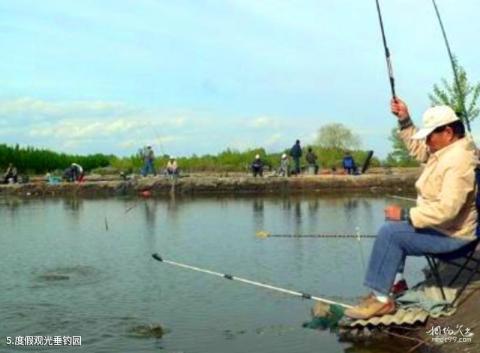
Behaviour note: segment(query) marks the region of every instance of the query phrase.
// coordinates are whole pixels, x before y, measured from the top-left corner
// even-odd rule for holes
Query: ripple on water
[[[76,266],[57,267],[55,268],[49,269],[39,272],[34,272],[34,283],[32,288],[42,287],[55,285],[74,286],[92,284],[97,283],[102,280],[101,271],[91,266],[86,266],[78,265]]]

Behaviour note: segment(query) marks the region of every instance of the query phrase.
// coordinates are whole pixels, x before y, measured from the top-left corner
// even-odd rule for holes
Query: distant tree
[[[361,143],[360,137],[351,132],[347,127],[340,123],[333,123],[322,126],[318,131],[318,134],[316,139],[316,143],[323,148],[327,148],[341,150],[349,150],[356,149],[360,147]]]
[[[389,153],[386,159],[386,164],[390,166],[398,166],[403,167],[414,166],[418,166],[419,164],[409,153],[407,148],[405,144],[401,139],[398,134],[398,128],[393,128],[390,135],[389,139],[392,143],[393,151]]]
[[[462,66],[458,64],[457,59],[454,57],[454,65],[460,85],[458,87],[455,81],[455,77],[450,83],[447,79],[442,78],[441,85],[435,84],[433,87],[433,93],[429,94],[430,101],[434,105],[448,105],[457,112],[463,112],[462,106],[465,105],[465,109],[470,123],[479,115],[480,110],[477,104],[480,96],[480,83],[473,84],[469,84],[466,72]],[[461,116],[462,120],[465,117]]]

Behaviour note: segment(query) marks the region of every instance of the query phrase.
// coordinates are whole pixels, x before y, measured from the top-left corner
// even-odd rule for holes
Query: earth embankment
[[[160,196],[174,193],[179,195],[232,194],[312,193],[363,192],[408,192],[414,190],[414,184],[419,174],[419,169],[408,169],[400,172],[390,171],[386,173],[374,173],[356,176],[332,174],[292,176],[288,178],[272,176],[259,177],[255,178],[246,174],[225,174],[221,175],[203,174],[193,174],[175,179],[171,179],[164,176],[155,176],[143,177],[133,176],[127,180],[123,180],[115,176],[105,177],[89,175],[83,183],[69,183],[63,182],[53,185],[48,183],[42,178],[32,178],[31,183],[0,185],[0,196],[37,196],[41,197],[58,196],[104,197],[109,196],[148,194],[148,196]]]

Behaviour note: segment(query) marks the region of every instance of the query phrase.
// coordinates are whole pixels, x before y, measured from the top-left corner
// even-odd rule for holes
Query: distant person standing
[[[155,160],[154,152],[151,146],[148,146],[144,149],[143,154],[144,164],[142,172],[142,176],[146,176],[150,173],[152,173],[155,177],[156,173],[156,172],[154,168],[154,158]]]
[[[300,145],[300,140],[296,140],[295,144],[293,146],[290,151],[290,156],[293,158],[294,162],[294,173],[297,175],[301,174],[300,173],[300,159],[302,155],[302,149]]]
[[[306,155],[305,158],[308,164],[309,168],[314,170],[314,174],[317,174],[319,168],[317,162],[317,157],[315,153],[313,151],[311,147],[309,147]]]
[[[262,160],[261,161],[260,156],[258,153],[255,157],[254,161],[252,162],[251,167],[252,173],[255,178],[258,174],[258,176],[263,177],[263,172],[264,164]]]

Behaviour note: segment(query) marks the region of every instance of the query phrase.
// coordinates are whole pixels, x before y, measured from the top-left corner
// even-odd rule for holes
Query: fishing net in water
[[[320,302],[318,302],[312,309],[312,320],[307,322],[303,323],[302,327],[313,329],[319,329],[324,330],[328,329],[332,330],[337,328],[339,322],[344,316],[345,308],[339,305],[333,304],[332,305]]]

